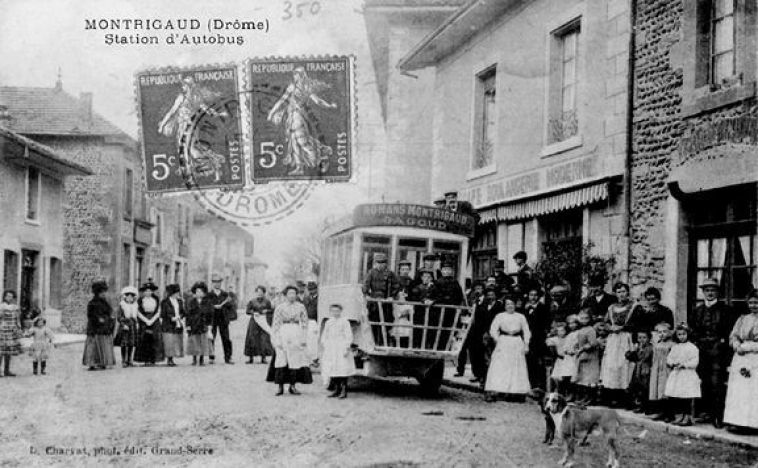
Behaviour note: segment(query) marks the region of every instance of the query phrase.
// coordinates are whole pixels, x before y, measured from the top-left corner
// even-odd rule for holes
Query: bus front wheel
[[[444,361],[439,361],[433,365],[422,375],[417,378],[423,394],[432,395],[437,394],[442,383],[444,372]]]

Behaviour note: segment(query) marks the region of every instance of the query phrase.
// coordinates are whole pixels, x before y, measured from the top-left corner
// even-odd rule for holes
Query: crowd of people
[[[758,428],[758,407],[753,398],[758,392],[758,291],[754,290],[745,298],[747,310],[741,313],[719,299],[720,284],[713,278],[706,279],[699,285],[704,301],[686,314],[686,321],[676,322],[672,310],[661,304],[661,292],[653,287],[647,288],[639,301],[632,300],[628,284],[617,282],[610,293],[604,290],[604,281],[589,281],[587,296],[577,301],[571,301],[568,283],[553,285],[545,293],[533,270],[526,264],[526,253],[520,252],[514,257],[519,273],[508,279],[497,273],[480,282],[473,283],[467,292],[468,302],[474,310],[470,328],[459,355],[457,377],[463,377],[468,360],[473,374],[471,381],[480,383],[489,402],[501,397],[510,400],[522,400],[534,388],[559,391],[578,404],[602,404],[614,407],[623,407],[683,426],[707,421],[720,428],[726,424],[732,429]]]

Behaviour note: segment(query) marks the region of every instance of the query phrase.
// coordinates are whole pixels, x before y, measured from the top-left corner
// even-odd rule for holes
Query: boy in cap
[[[400,286],[397,276],[387,268],[387,256],[383,253],[374,253],[373,260],[373,266],[366,275],[363,285],[363,293],[367,298],[390,299],[394,298],[400,288]],[[391,324],[393,320],[392,305],[388,303],[383,303],[381,309],[376,302],[368,302],[368,317],[371,322],[384,322]],[[375,345],[380,346],[385,346],[384,335],[381,329],[388,330],[388,325],[372,325],[372,329]]]
[[[693,309],[688,319],[688,323],[692,330],[691,339],[700,351],[698,373],[702,382],[702,397],[701,401],[708,418],[715,428],[723,427],[723,416],[728,375],[728,369],[732,356],[728,339],[737,317],[732,308],[719,299],[720,286],[718,281],[713,278],[706,278],[699,286],[703,293],[704,301]]]

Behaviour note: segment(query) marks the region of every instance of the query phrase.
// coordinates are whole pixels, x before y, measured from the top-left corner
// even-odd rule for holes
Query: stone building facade
[[[4,222],[0,232],[0,282],[3,291],[11,290],[16,292],[22,312],[36,306],[45,311],[49,326],[59,327],[64,300],[64,223],[63,208],[65,196],[64,182],[67,177],[84,177],[92,174],[89,169],[65,159],[51,149],[22,136],[3,127],[4,119],[0,124],[0,185],[2,192],[0,199],[0,216]],[[5,108],[0,102],[0,116],[5,115]]]
[[[543,257],[549,245],[562,245],[579,253],[583,245],[593,243],[595,254],[615,257],[620,279],[625,277],[628,255],[626,169],[628,152],[629,54],[631,20],[629,2],[621,0],[508,1],[469,2],[459,8],[438,27],[410,48],[398,65],[401,73],[426,77],[432,104],[423,106],[423,115],[414,125],[425,125],[432,138],[420,137],[424,145],[431,144],[431,172],[426,204],[448,191],[457,191],[459,199],[471,201],[483,219],[474,246],[471,276],[480,280],[490,273],[496,259],[505,259],[509,270],[514,271],[513,253],[526,250],[531,263]],[[416,95],[406,105],[413,107]],[[415,80],[406,75],[397,79]]]
[[[114,304],[121,288],[126,285],[135,285],[152,276],[162,287],[183,275],[190,257],[189,240],[180,240],[177,227],[179,208],[175,201],[163,200],[155,202],[147,200],[142,189],[142,165],[136,141],[92,110],[92,95],[84,92],[78,99],[67,93],[59,80],[53,88],[0,87],[0,100],[7,105],[10,129],[50,148],[67,159],[89,169],[94,175],[85,177],[73,176],[66,180],[62,206],[64,234],[63,255],[63,326],[74,332],[82,331],[86,323],[86,305],[91,297],[90,286],[93,279],[104,278],[110,286],[109,298]],[[155,243],[156,235],[167,242]]]
[[[758,171],[758,116],[756,112],[756,8],[754,2],[662,0],[636,0],[635,35],[633,149],[631,170],[633,215],[631,219],[631,278],[634,285],[663,287],[665,301],[675,309],[681,321],[700,298],[697,284],[706,277],[716,277],[727,301],[739,305],[749,289],[758,283],[757,265],[756,210]]]

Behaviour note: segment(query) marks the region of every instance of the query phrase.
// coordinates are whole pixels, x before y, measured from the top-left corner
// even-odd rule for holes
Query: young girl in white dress
[[[321,338],[321,343],[323,347],[322,363],[322,378],[331,379],[335,390],[328,396],[343,399],[347,397],[347,378],[354,374],[356,370],[353,355],[351,348],[353,337],[352,329],[349,321],[342,317],[342,305],[333,303],[330,307],[331,317],[326,322]]]
[[[683,426],[689,426],[693,424],[691,413],[694,400],[701,397],[700,380],[696,371],[699,361],[699,350],[689,339],[689,328],[684,324],[679,324],[675,330],[675,339],[676,343],[672,348],[667,358],[667,364],[670,369],[664,393],[666,397],[671,398],[678,408],[677,417],[672,424]]]
[[[547,346],[555,350],[556,359],[551,374],[551,379],[552,387],[560,393],[566,395],[570,381],[573,376],[575,368],[575,364],[572,356],[566,354],[566,349],[567,325],[562,322],[555,323],[555,335],[548,338],[546,341]]]

